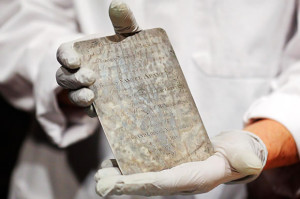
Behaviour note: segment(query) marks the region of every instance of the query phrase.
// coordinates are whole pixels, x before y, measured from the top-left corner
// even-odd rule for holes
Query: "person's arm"
[[[267,119],[261,119],[245,127],[245,130],[249,131],[253,133],[259,137],[264,143],[268,151],[268,155],[266,165],[263,169],[277,168],[275,167],[287,166],[295,163],[299,161],[299,157],[298,153],[297,146],[293,137],[289,130],[281,124],[273,120]]]
[[[78,32],[72,1],[65,0],[59,1],[12,0],[10,1],[0,1],[0,53],[1,57],[0,62],[1,67],[0,80],[0,92],[11,104],[20,109],[27,111],[35,112],[37,119],[45,131],[52,139],[57,144],[62,147],[66,146],[91,134],[97,125],[97,121],[92,120],[85,115],[83,111],[75,111],[69,116],[65,116],[57,100],[57,94],[62,90],[57,84],[55,80],[55,73],[59,65],[56,60],[55,54],[58,47],[63,41],[77,38],[82,35]]]

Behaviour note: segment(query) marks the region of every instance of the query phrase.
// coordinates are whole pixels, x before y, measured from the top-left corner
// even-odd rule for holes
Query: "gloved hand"
[[[211,140],[216,153],[204,161],[185,163],[169,169],[158,172],[152,172],[129,175],[122,175],[115,162],[111,160],[107,160],[102,163],[102,168],[96,173],[95,178],[97,183],[96,188],[97,193],[101,196],[116,194],[117,195],[125,194],[132,195],[143,195],[147,196],[162,195],[189,194],[204,193],[209,191],[220,184],[225,183],[237,183],[241,182],[245,183],[254,180],[261,172],[266,162],[267,156],[267,150],[263,142],[255,135],[246,131],[237,130],[237,131],[222,132]]]
[[[95,76],[93,72],[87,68],[81,68],[80,57],[73,48],[74,42],[88,40],[101,37],[100,35],[93,35],[81,39],[65,43],[60,46],[57,52],[57,58],[59,62],[62,66],[58,69],[56,75],[57,83],[64,88],[71,90],[69,93],[69,99],[76,105],[86,108],[87,112],[91,117],[96,115],[93,107],[91,106],[94,100],[94,94],[92,90],[87,87],[92,85],[95,81]],[[109,15],[117,35],[124,37],[131,35],[140,31],[140,30],[131,11],[127,5],[121,1],[115,0],[111,4],[109,10]]]

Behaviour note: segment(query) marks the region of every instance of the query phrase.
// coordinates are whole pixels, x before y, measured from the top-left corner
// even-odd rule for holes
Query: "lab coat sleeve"
[[[244,122],[247,124],[252,122],[257,119],[262,118],[267,118],[272,119],[279,122],[285,126],[292,134],[297,145],[298,153],[300,153],[300,39],[299,26],[300,22],[299,11],[299,6],[298,8],[298,14],[297,18],[298,30],[294,35],[289,41],[286,46],[283,56],[281,67],[281,71],[277,78],[271,82],[271,87],[272,91],[270,94],[259,99],[254,102],[244,116]]]
[[[55,72],[60,67],[56,59],[56,50],[61,43],[72,40],[81,36],[77,30],[75,15],[71,0],[50,0],[46,1],[34,0],[12,0],[10,1],[0,1],[0,62],[1,67],[0,78],[0,92],[13,106],[26,111],[35,112],[37,119],[44,130],[57,145],[64,147],[79,140],[84,138],[93,133],[98,123],[95,119],[88,118],[83,112],[69,110],[65,111],[60,107],[56,97],[57,93],[61,90],[57,84],[55,78]]]

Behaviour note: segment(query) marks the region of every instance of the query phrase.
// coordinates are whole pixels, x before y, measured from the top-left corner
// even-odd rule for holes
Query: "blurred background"
[[[1,169],[0,182],[0,198],[7,198],[8,187],[9,185],[9,180],[14,166],[17,160],[17,157],[23,140],[24,140],[25,136],[28,131],[30,123],[30,114],[16,109],[6,102],[2,95],[0,95],[0,99],[1,115],[0,113],[1,129],[2,139],[0,139],[1,145],[1,149],[0,153],[2,158],[1,157],[0,171]]]

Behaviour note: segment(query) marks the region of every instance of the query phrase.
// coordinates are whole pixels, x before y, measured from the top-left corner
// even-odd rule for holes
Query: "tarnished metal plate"
[[[212,154],[213,150],[197,109],[181,69],[169,40],[164,30],[158,28],[142,31],[126,38],[121,38],[117,35],[84,41],[76,42],[73,47],[81,56],[81,66],[90,68],[96,72],[98,81],[91,87],[95,93],[96,97],[94,105],[100,121],[116,159],[123,174],[128,174],[152,171],[157,171],[172,167],[185,162],[204,160]]]

